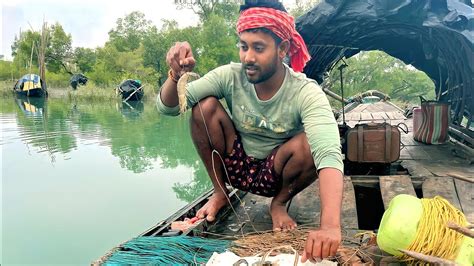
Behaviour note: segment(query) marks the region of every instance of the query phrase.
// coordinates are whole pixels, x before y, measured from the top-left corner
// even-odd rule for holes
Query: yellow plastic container
[[[419,221],[423,212],[423,208],[421,200],[411,195],[401,194],[393,198],[390,203],[382,218],[377,237],[377,243],[380,249],[395,256],[399,256],[403,254],[397,250],[402,249],[407,249],[415,238]],[[464,237],[463,241],[460,247],[458,255],[455,261],[462,265],[474,265],[474,240],[468,237]]]

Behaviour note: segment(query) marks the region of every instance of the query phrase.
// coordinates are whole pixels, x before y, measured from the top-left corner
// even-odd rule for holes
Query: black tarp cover
[[[78,85],[86,85],[88,78],[84,75],[82,73],[76,74],[75,74],[71,77],[70,82],[71,87],[75,90],[75,88],[76,90]]]
[[[472,6],[463,1],[453,0],[324,0],[307,13],[296,20],[296,27],[304,39],[313,58],[307,65],[304,72],[309,76],[321,82],[325,72],[329,71],[342,57],[350,57],[361,51],[380,50],[409,64],[426,73],[434,82],[436,89],[436,95],[442,100],[451,102],[454,120],[460,121],[463,113],[471,117],[474,112],[474,12]]]
[[[119,86],[121,90],[121,91],[126,92],[132,92],[138,89],[142,86],[141,83],[142,82],[138,80],[126,79],[128,80],[124,80]]]

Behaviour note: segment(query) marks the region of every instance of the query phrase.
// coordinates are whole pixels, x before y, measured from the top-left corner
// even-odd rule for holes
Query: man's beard
[[[246,75],[249,82],[249,83],[256,84],[264,82],[271,78],[276,72],[277,71],[278,63],[277,56],[275,56],[269,66],[267,70],[263,71],[261,67],[255,64],[242,64],[242,67]],[[251,70],[255,70],[258,74],[255,76],[249,76],[246,71],[247,69]]]

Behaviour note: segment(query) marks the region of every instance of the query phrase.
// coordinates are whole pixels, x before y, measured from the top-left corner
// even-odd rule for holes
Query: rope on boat
[[[207,262],[214,252],[220,253],[225,251],[231,243],[229,240],[210,239],[206,238],[184,236],[168,237],[147,237],[138,237],[129,241],[124,244],[116,251],[112,255],[105,263],[105,265],[145,264],[148,265],[195,265]]]
[[[423,254],[451,260],[455,259],[459,251],[463,237],[463,235],[453,230],[449,229],[446,225],[448,221],[452,221],[460,225],[465,226],[468,224],[465,215],[451,204],[445,199],[437,195],[436,197],[428,199],[421,199],[423,211],[418,227],[415,239],[407,249],[413,251]],[[405,255],[401,257],[408,261],[414,261],[411,257]]]

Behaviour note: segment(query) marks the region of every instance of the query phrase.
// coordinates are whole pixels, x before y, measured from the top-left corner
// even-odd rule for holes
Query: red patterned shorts
[[[274,148],[268,156],[264,159],[259,159],[246,155],[239,135],[238,134],[233,144],[233,148],[231,154],[226,154],[224,158],[224,162],[229,179],[228,181],[233,187],[259,195],[269,197],[275,197],[281,189],[282,181],[280,177],[275,173],[274,166],[274,160],[278,147]]]

